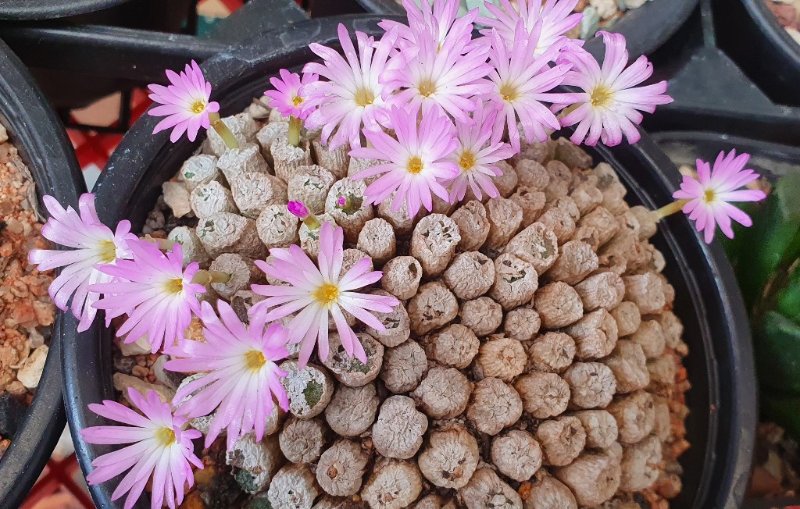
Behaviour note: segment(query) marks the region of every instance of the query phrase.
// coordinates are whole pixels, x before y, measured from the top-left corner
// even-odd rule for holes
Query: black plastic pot
[[[731,55],[753,81],[775,101],[782,104],[800,106],[800,95],[797,84],[800,79],[800,46],[780,25],[762,0],[714,0],[715,6],[720,14],[717,20],[717,28],[721,47]]]
[[[71,1],[55,0],[38,0],[34,2],[27,0],[5,0],[0,6],[0,19],[13,20],[40,20],[70,17],[109,9],[124,3],[129,0],[75,0]]]
[[[667,260],[666,274],[678,293],[675,311],[686,327],[685,339],[692,351],[685,364],[693,387],[686,398],[691,411],[687,421],[688,437],[693,447],[682,457],[684,490],[673,506],[688,509],[712,509],[738,506],[746,488],[752,452],[757,409],[753,361],[746,314],[732,272],[719,245],[706,246],[686,219],[678,216],[664,223],[654,241]],[[336,46],[336,25],[343,21],[348,27],[379,35],[376,17],[313,20],[296,24],[283,33],[268,33],[235,51],[216,56],[202,65],[214,88],[215,99],[222,99],[223,115],[238,112],[264,91],[264,76],[275,74],[281,67],[298,68],[314,56],[306,47],[311,41]],[[172,177],[186,158],[198,147],[201,141],[170,143],[166,134],[153,137],[151,133],[157,119],[143,116],[124,138],[95,187],[100,218],[111,224],[123,218],[131,218],[136,232],[160,193],[161,183]],[[92,459],[112,449],[85,443],[78,432],[84,428],[105,422],[87,410],[87,404],[114,397],[112,385],[111,332],[103,329],[100,319],[87,333],[75,334],[73,320],[64,321],[71,332],[65,343],[63,361],[67,411],[81,467],[88,473]],[[597,160],[609,161],[628,185],[630,202],[654,206],[666,204],[680,179],[673,164],[646,135],[639,144],[611,149],[600,147],[593,153]],[[114,482],[90,488],[99,507],[114,507],[109,498]]]
[[[4,0],[0,4],[0,20],[18,21],[52,21],[56,20],[60,23],[79,24],[105,24],[128,27],[147,28],[152,30],[179,31],[189,12],[189,7],[195,8],[196,0],[171,0],[167,2],[159,0]]]
[[[697,5],[698,0],[654,0],[646,3],[641,7],[628,12],[619,20],[611,26],[610,31],[622,33],[626,37],[631,58],[635,58],[643,54],[649,54],[659,47],[675,33],[686,20]],[[401,5],[394,0],[356,0],[366,12],[385,15],[403,15],[404,11]],[[595,55],[602,55],[602,43],[598,40],[589,40],[586,47]]]
[[[72,148],[58,119],[22,64],[4,43],[0,42],[0,120],[7,127],[11,139],[34,178],[39,196],[47,194],[54,196],[61,203],[77,206],[78,197],[86,188]],[[0,508],[12,508],[19,506],[44,467],[63,429],[65,421],[62,401],[60,360],[62,321],[57,319],[52,335],[49,354],[33,403],[22,420],[9,448],[0,461]]]

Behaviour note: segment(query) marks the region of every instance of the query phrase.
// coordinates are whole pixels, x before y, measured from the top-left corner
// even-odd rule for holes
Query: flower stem
[[[172,240],[164,238],[157,238],[147,235],[141,239],[155,244],[156,244],[161,251],[169,251],[175,246],[176,242]]]
[[[221,119],[218,113],[209,113],[209,118],[211,125],[218,134],[223,140],[227,147],[231,149],[235,149],[239,148],[239,144],[234,135],[227,126]]]
[[[288,133],[288,143],[291,145],[296,147],[299,146],[300,141],[300,137],[302,125],[302,121],[298,118],[294,116],[290,116],[289,122]]]
[[[689,200],[681,199],[668,204],[652,212],[658,220],[660,220],[671,215],[681,211],[684,206]]]
[[[199,270],[192,279],[192,283],[196,283],[206,285],[213,283],[226,283],[231,279],[231,274],[217,271]]]
[[[320,223],[316,216],[312,214],[309,214],[304,220],[303,218],[303,223],[311,230],[315,230],[319,228],[320,227]]]

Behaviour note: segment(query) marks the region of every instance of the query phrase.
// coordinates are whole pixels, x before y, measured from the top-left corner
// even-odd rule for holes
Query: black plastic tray
[[[4,43],[0,42],[0,119],[8,128],[9,135],[34,178],[39,196],[46,194],[52,195],[61,203],[77,207],[78,197],[86,188],[72,148],[58,119],[22,64]],[[43,469],[63,429],[65,422],[61,388],[61,336],[63,321],[59,318],[54,326],[49,353],[36,395],[8,449],[0,461],[0,508],[14,508],[20,505]]]
[[[244,38],[275,29],[282,29],[288,24],[308,18],[293,0],[252,0],[216,26],[208,39],[178,32],[187,7],[193,8],[195,0],[140,0],[147,9],[138,9],[137,0],[131,0],[126,4],[112,11],[113,16],[83,19],[72,18],[70,23],[20,24],[0,24],[0,35],[35,73],[42,87],[58,109],[65,110],[83,106],[109,93],[164,80],[164,69],[182,68],[190,59],[202,60],[230,48],[231,44]],[[138,17],[145,19],[138,22],[123,22]],[[122,133],[128,126],[121,126]],[[146,15],[136,14],[144,10]],[[134,6],[134,13],[128,12]]]
[[[686,327],[685,337],[692,351],[686,363],[693,389],[688,393],[688,438],[693,445],[683,458],[685,490],[673,507],[700,509],[736,507],[741,500],[748,480],[756,418],[755,382],[749,328],[735,279],[719,245],[706,246],[686,219],[674,218],[665,223],[654,240],[668,261],[667,275],[680,296],[675,309]],[[377,17],[314,20],[294,25],[282,33],[267,33],[238,50],[221,54],[202,64],[207,77],[214,86],[215,98],[222,98],[223,115],[238,112],[263,91],[265,77],[284,67],[297,68],[314,56],[307,48],[309,42],[337,45],[336,28],[337,23],[377,35]],[[156,119],[144,115],[124,138],[95,187],[100,217],[109,224],[128,217],[138,229],[158,196],[162,182],[173,176],[182,162],[200,145],[185,140],[171,145],[166,135],[151,136]],[[67,409],[79,462],[86,473],[93,458],[112,449],[85,443],[78,430],[105,422],[88,411],[86,404],[112,397],[111,331],[105,330],[99,321],[87,332],[76,335],[73,318],[66,318],[65,324],[71,332],[65,342],[63,361]],[[639,144],[611,149],[599,147],[594,155],[600,160],[607,160],[618,170],[629,187],[631,201],[652,206],[665,204],[680,180],[675,167],[646,135]],[[113,482],[89,488],[99,507],[116,507],[109,500]]]
[[[727,7],[717,5],[711,0],[700,0],[700,7],[689,20],[653,57],[658,79],[669,79],[669,93],[675,99],[673,103],[658,107],[656,114],[647,116],[643,124],[648,132],[671,131],[706,131],[793,146],[800,146],[800,108],[777,104],[746,76],[736,62],[720,48],[717,27],[727,19]]]

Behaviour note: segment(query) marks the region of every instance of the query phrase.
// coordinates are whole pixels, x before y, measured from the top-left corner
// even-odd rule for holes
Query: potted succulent
[[[653,72],[644,56],[628,66],[623,36],[602,33],[608,51],[602,65],[557,33],[546,39],[541,22],[528,31],[522,23],[498,24],[487,36],[473,36],[474,13],[429,24],[434,13],[422,7],[377,29],[374,18],[311,21],[252,41],[237,51],[169,74],[170,86],[150,86],[156,108],[126,137],[97,186],[97,210],[108,224],[96,238],[108,259],[74,274],[117,333],[96,323],[70,340],[63,356],[68,410],[81,463],[98,506],[123,498],[130,508],[149,485],[152,506],[184,504],[218,507],[339,507],[347,501],[367,507],[440,507],[456,501],[469,507],[486,507],[488,497],[502,497],[508,507],[538,507],[552,496],[561,508],[608,503],[621,508],[643,498],[658,504],[699,507],[736,504],[748,469],[753,422],[752,358],[738,294],[720,249],[703,243],[688,220],[663,218],[685,209],[710,242],[717,222],[729,234],[726,216],[709,216],[713,203],[745,222],[726,202],[762,198],[758,193],[725,194],[757,178],[734,153],[698,165],[698,176],[680,176],[636,126],[644,112],[668,101],[665,82],[639,86]],[[550,137],[564,125],[571,139]],[[192,444],[205,435],[201,453]],[[266,75],[272,86],[263,99]]]
[[[0,313],[2,320],[2,340],[0,348],[0,499],[10,507],[20,505],[43,469],[63,429],[65,419],[62,407],[60,357],[60,323],[55,319],[55,308],[47,296],[47,287],[55,276],[50,272],[38,272],[27,259],[29,248],[45,246],[40,232],[43,220],[40,198],[48,194],[61,203],[76,204],[78,196],[85,186],[71,147],[56,116],[22,64],[4,44],[0,43],[0,174],[0,252],[0,279],[3,289]]]

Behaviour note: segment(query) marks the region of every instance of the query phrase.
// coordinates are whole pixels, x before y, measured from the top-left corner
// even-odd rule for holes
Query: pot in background
[[[0,42],[0,120],[7,128],[10,138],[33,176],[39,198],[46,194],[54,196],[60,203],[77,207],[78,197],[86,188],[71,145],[59,120],[23,65],[4,43]],[[42,471],[63,429],[65,420],[62,400],[60,350],[64,321],[58,318],[53,327],[49,352],[36,395],[22,420],[9,448],[0,460],[0,507],[7,508],[19,507]]]
[[[738,506],[747,487],[757,414],[754,371],[749,326],[734,276],[720,245],[706,245],[686,218],[678,217],[663,223],[652,241],[664,254],[668,265],[664,272],[679,295],[674,312],[682,319],[690,354],[684,361],[693,388],[686,394],[690,413],[686,423],[691,447],[682,457],[684,489],[673,505],[685,509],[712,509]],[[202,64],[205,75],[214,87],[214,99],[221,102],[223,115],[238,113],[264,92],[265,78],[284,67],[298,69],[314,56],[307,46],[311,41],[337,47],[336,26],[341,21],[349,28],[379,36],[378,16],[357,18],[328,18],[299,23],[286,31],[265,34],[234,51],[218,55]],[[161,191],[161,183],[173,177],[184,160],[197,149],[202,141],[170,143],[167,134],[151,135],[158,118],[142,116],[123,139],[96,185],[98,214],[109,225],[125,218],[132,220],[134,231],[139,231]],[[64,316],[65,332],[63,365],[67,412],[81,467],[89,472],[91,461],[112,448],[85,443],[78,430],[105,422],[87,409],[87,404],[115,397],[112,382],[112,332],[104,328],[100,319],[85,333],[75,334],[75,319]],[[628,202],[653,207],[671,201],[671,192],[679,186],[680,174],[652,140],[645,136],[636,146],[624,145],[611,149],[602,146],[591,152],[596,162],[606,161],[613,166],[629,189]],[[110,502],[113,481],[89,488],[99,507],[121,507]],[[141,499],[138,507],[148,506]]]
[[[778,22],[775,16],[765,4],[764,0],[715,0],[716,26],[720,47],[728,53],[746,73],[751,80],[777,103],[794,106],[800,106],[800,92],[796,84],[800,81],[800,43],[794,40]]]

